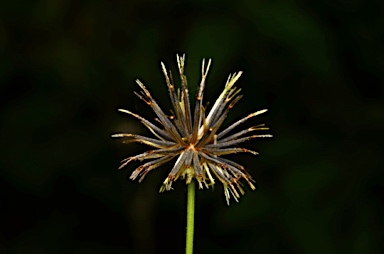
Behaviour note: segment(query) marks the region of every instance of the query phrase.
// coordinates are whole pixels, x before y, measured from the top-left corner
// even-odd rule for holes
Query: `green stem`
[[[195,200],[195,183],[193,179],[192,180],[188,185],[187,209],[187,214],[186,243],[186,254],[192,254],[193,252],[193,246],[194,226],[194,220]]]

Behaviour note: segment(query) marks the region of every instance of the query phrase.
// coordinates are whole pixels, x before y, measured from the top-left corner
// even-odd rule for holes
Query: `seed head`
[[[126,113],[138,119],[156,138],[152,138],[135,134],[121,133],[113,134],[112,137],[125,138],[125,143],[138,142],[148,145],[154,149],[122,160],[119,170],[132,161],[148,161],[134,170],[130,177],[133,181],[140,176],[139,183],[152,170],[172,160],[176,160],[170,172],[160,188],[160,192],[171,190],[173,182],[179,178],[186,179],[187,185],[194,179],[198,182],[199,188],[214,186],[216,178],[222,182],[228,206],[231,193],[236,202],[244,192],[241,186],[240,179],[244,179],[254,191],[253,180],[243,166],[222,156],[235,153],[246,152],[256,155],[256,152],[236,146],[239,144],[254,138],[273,137],[269,134],[257,134],[249,135],[251,132],[270,129],[263,124],[257,125],[236,133],[228,135],[239,125],[251,118],[267,111],[266,109],[260,110],[245,117],[230,125],[222,131],[218,131],[229,111],[242,97],[239,93],[241,89],[234,87],[235,82],[240,78],[242,72],[235,73],[229,76],[223,91],[207,114],[206,109],[203,105],[205,82],[211,63],[210,58],[206,66],[205,58],[202,63],[202,78],[196,94],[196,102],[193,112],[190,103],[186,76],[184,75],[185,55],[181,56],[177,55],[177,62],[181,83],[181,87],[176,91],[171,72],[168,73],[163,63],[161,65],[165,78],[173,108],[171,117],[166,115],[145,86],[140,80],[135,80],[141,89],[140,93],[135,93],[138,97],[151,107],[155,114],[160,125],[157,125],[126,109],[119,109],[119,111]]]

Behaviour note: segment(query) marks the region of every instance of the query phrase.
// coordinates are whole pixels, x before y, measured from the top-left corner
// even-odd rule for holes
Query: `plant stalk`
[[[194,227],[194,220],[195,200],[195,181],[193,180],[188,184],[187,205],[187,217],[186,238],[186,254],[193,254],[193,247]]]

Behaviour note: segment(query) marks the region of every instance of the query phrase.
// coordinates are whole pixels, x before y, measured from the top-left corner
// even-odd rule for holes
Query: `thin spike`
[[[167,140],[171,140],[171,137],[163,130],[162,130],[155,125],[153,124],[149,121],[142,117],[137,114],[131,112],[131,111],[123,109],[118,109],[118,111],[131,115],[140,120],[143,125],[148,129],[157,137],[163,140],[165,139]]]
[[[258,153],[254,151],[243,148],[226,148],[222,149],[218,148],[213,148],[205,147],[201,150],[204,152],[211,153],[219,156],[224,155],[232,154],[235,153],[246,152],[250,153],[254,155],[257,155]]]
[[[140,166],[133,172],[132,173],[130,177],[131,180],[134,180],[141,174],[143,170],[148,170],[148,171],[154,168],[158,167],[163,164],[171,160],[175,156],[164,156],[164,157],[148,162]],[[139,182],[143,181],[142,180],[141,178]]]
[[[177,144],[175,142],[167,141],[163,141],[154,139],[139,135],[133,134],[121,133],[117,133],[119,134],[113,134],[112,137],[117,138],[125,138],[123,137],[130,138],[134,138],[130,140],[127,141],[130,142],[138,142],[146,144],[150,146],[156,147],[158,148],[171,147]]]
[[[206,145],[206,147],[213,148],[218,148],[225,147],[241,143],[249,140],[253,138],[259,138],[259,137],[263,138],[267,137],[271,137],[273,136],[269,134],[265,134],[263,135],[254,135],[242,138],[235,140],[225,142],[221,142],[216,144],[212,144]]]
[[[263,109],[256,112],[252,113],[236,122],[218,134],[218,138],[220,139],[222,137],[230,131],[240,124],[253,117],[264,113],[268,110],[267,109]]]
[[[225,142],[231,140],[233,140],[243,135],[253,131],[260,130],[264,130],[269,128],[261,128],[255,127],[251,127],[247,129],[240,132],[234,134],[225,138],[221,139],[220,138],[220,142]]]
[[[173,82],[169,77],[167,73],[166,69],[163,63],[161,62],[162,69],[165,77],[168,88],[169,93],[173,107],[175,111],[176,119],[177,122],[180,127],[178,128],[181,133],[185,136],[190,134],[186,132],[186,122],[185,117],[182,113],[182,112],[179,101],[175,92]]]
[[[190,134],[192,131],[192,124],[191,111],[189,97],[186,77],[184,74],[184,67],[185,55],[182,56],[184,57],[181,57],[177,56],[177,60],[179,69],[179,73],[181,81],[181,103],[186,120],[188,131]]]
[[[182,139],[176,128],[173,124],[167,117],[159,106],[156,102],[152,97],[149,92],[144,85],[140,80],[136,80],[139,85],[142,89],[150,101],[150,105],[152,109],[159,118],[164,127],[174,139],[185,145],[186,145]]]

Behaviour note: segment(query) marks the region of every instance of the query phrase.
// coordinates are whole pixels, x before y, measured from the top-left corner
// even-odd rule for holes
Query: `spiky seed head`
[[[254,138],[273,137],[269,134],[260,134],[248,135],[252,131],[269,130],[263,123],[229,135],[236,127],[251,118],[266,112],[266,109],[257,111],[239,120],[223,130],[219,130],[230,109],[241,99],[240,90],[233,85],[241,77],[242,72],[235,73],[229,76],[224,89],[207,114],[203,104],[204,91],[206,79],[211,63],[211,58],[206,65],[205,58],[202,63],[202,76],[200,84],[197,90],[195,106],[193,112],[190,103],[186,76],[184,75],[185,55],[177,56],[178,69],[181,82],[180,88],[176,92],[171,73],[166,70],[165,66],[161,61],[161,65],[173,107],[173,114],[171,118],[167,116],[152,96],[147,88],[140,80],[135,80],[141,89],[141,94],[134,92],[138,97],[151,107],[158,119],[160,126],[153,123],[135,113],[125,109],[119,109],[120,112],[126,113],[138,119],[154,136],[153,138],[135,134],[121,133],[113,134],[112,137],[127,139],[124,143],[135,142],[146,144],[154,149],[143,153],[123,159],[119,168],[123,168],[133,160],[147,161],[134,170],[130,177],[133,181],[139,177],[139,183],[152,170],[174,159],[173,167],[160,188],[160,192],[172,189],[172,183],[179,178],[186,179],[187,185],[194,179],[198,182],[199,188],[214,186],[216,177],[223,184],[225,197],[228,205],[231,194],[236,201],[244,192],[241,186],[240,180],[245,178],[251,189],[255,189],[253,180],[243,166],[222,156],[235,153],[246,152],[256,155],[256,152],[236,146],[239,144]]]

